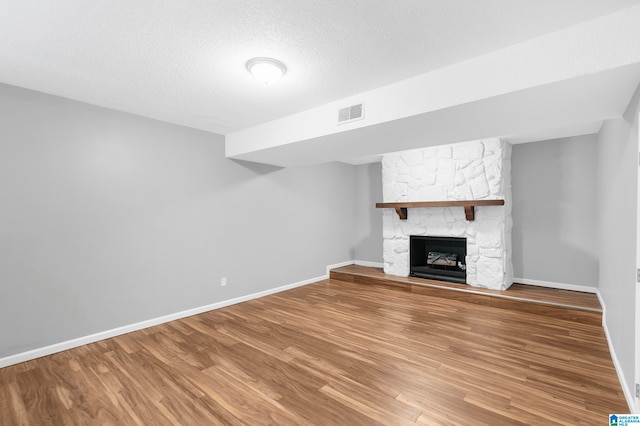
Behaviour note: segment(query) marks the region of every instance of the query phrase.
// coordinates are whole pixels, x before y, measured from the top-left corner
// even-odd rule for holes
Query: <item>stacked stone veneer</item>
[[[414,235],[465,237],[467,242],[467,285],[497,289],[507,289],[512,283],[511,234],[512,230],[511,207],[511,145],[499,139],[490,139],[388,154],[382,158],[383,194],[384,202],[439,201],[505,199],[505,206],[475,207],[475,221],[466,221],[463,207],[417,208],[408,208],[408,220],[401,221],[393,209],[383,209],[383,253],[385,273],[401,276],[409,276],[409,236]]]

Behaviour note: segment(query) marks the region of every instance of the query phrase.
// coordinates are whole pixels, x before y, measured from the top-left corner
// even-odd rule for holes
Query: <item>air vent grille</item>
[[[363,111],[364,113],[363,103],[358,104],[347,107],[339,109],[338,120],[339,124],[356,120],[362,119],[364,116]]]

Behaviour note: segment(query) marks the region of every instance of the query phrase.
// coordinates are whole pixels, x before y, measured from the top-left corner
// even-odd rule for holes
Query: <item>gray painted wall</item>
[[[634,377],[635,328],[636,254],[637,205],[638,133],[638,114],[640,110],[640,85],[635,93],[623,118],[606,121],[598,136],[598,221],[600,252],[599,281],[599,290],[606,305],[605,320],[628,390],[633,389]]]
[[[565,284],[598,287],[597,212],[597,135],[589,135],[531,143],[514,145],[512,153],[513,233],[513,255],[514,277]]]
[[[383,263],[382,213],[382,210],[375,208],[375,202],[383,202],[382,195],[382,167],[380,162],[376,163],[360,165],[356,167],[356,208],[355,245],[355,260]]]
[[[302,168],[281,169],[226,160],[221,136],[126,114],[0,84],[0,357],[6,356],[106,330],[323,275],[327,265],[354,259],[356,188],[355,166],[336,163]],[[228,277],[228,286],[220,287],[220,277]]]

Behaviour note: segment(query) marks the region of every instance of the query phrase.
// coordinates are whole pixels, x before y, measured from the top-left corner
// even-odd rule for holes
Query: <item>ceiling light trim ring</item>
[[[260,79],[264,80],[266,82],[272,81],[283,76],[287,73],[287,67],[283,62],[273,58],[267,57],[256,57],[247,61],[246,65],[246,69],[253,75]],[[275,75],[268,78],[264,78],[256,74],[255,66],[267,66],[280,71],[280,75],[276,76]]]

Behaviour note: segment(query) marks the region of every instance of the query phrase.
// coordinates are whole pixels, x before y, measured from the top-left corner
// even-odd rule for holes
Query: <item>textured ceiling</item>
[[[167,0],[105,1],[67,0],[0,0],[0,82],[6,83],[158,119],[224,134],[246,128],[423,73],[638,4],[639,0],[308,0]],[[273,56],[285,62],[290,70],[284,79],[271,87],[258,84],[244,69],[245,61],[256,56]]]

